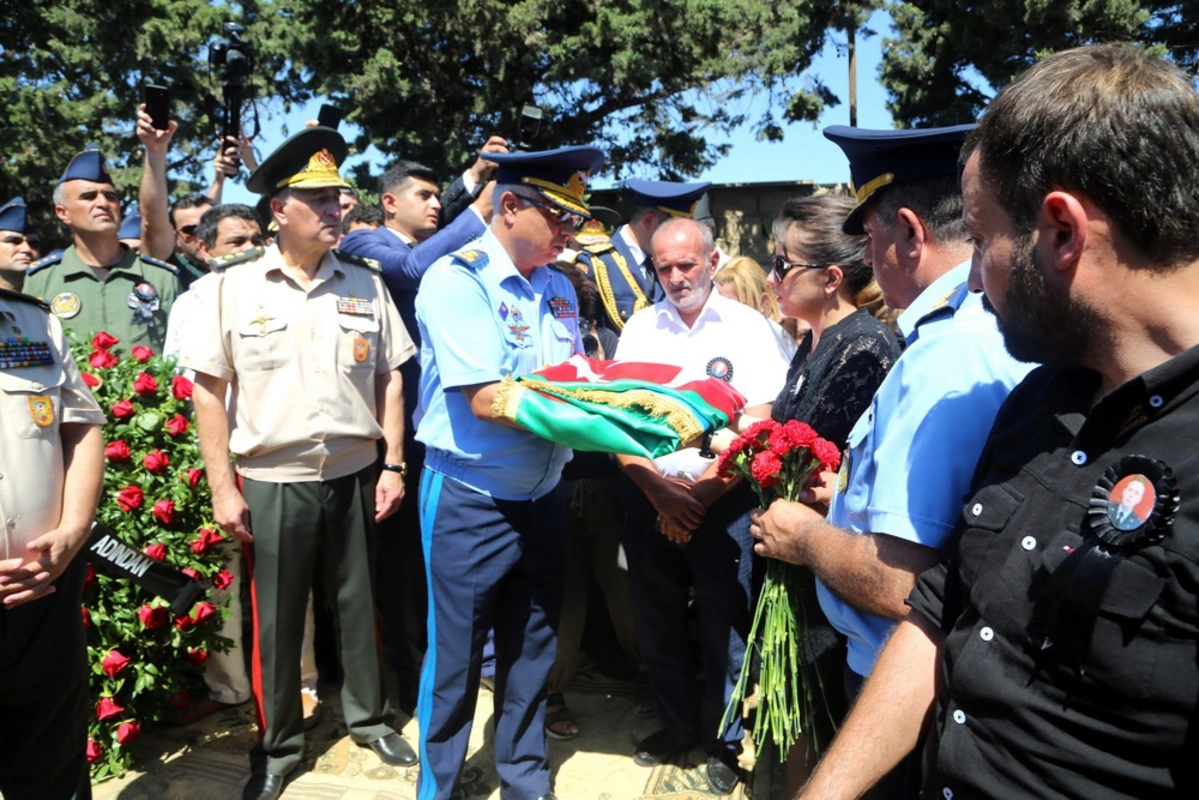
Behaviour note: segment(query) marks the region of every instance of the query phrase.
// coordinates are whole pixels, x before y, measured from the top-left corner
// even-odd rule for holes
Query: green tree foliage
[[[348,110],[347,118],[362,127],[358,148],[373,144],[387,156],[413,158],[443,170],[459,168],[491,133],[516,138],[518,109],[532,101],[546,112],[536,148],[597,141],[605,147],[618,176],[626,165],[645,164],[668,178],[695,174],[714,163],[727,150],[706,140],[711,131],[725,131],[747,122],[744,101],[751,92],[769,91],[772,106],[761,119],[750,120],[764,138],[782,138],[776,114],[792,119],[813,119],[836,98],[816,78],[799,85],[795,77],[807,69],[833,29],[878,3],[750,0],[468,0],[329,3],[318,0],[276,0],[289,25],[279,35],[291,41],[285,49],[306,66],[305,87],[313,93],[333,97]]]
[[[1099,42],[1136,41],[1164,52],[1194,75],[1199,52],[1199,3],[1155,0],[991,0],[979,3],[962,3],[957,0],[915,0],[890,4],[897,37],[885,40],[881,78],[890,95],[889,109],[899,126],[914,127],[954,124],[976,120],[995,92],[1041,58],[1064,49]]]

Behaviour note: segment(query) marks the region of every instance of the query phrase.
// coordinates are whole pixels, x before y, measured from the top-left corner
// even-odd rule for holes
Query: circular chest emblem
[[[72,292],[63,292],[56,295],[50,303],[51,309],[56,316],[63,319],[69,319],[75,317],[81,311],[81,301],[78,295]]]
[[[721,357],[715,357],[707,363],[705,371],[708,376],[729,382],[731,382],[733,377],[733,366],[727,358]]]
[[[1157,459],[1141,455],[1124,456],[1108,468],[1093,489],[1087,516],[1090,527],[1109,551],[1125,551],[1160,542],[1170,530],[1180,504],[1176,480],[1170,467]]]

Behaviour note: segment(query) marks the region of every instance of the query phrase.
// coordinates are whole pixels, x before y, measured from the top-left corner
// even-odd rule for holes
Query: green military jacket
[[[64,252],[53,254],[34,263],[28,269],[24,292],[42,298],[60,319],[64,327],[83,339],[102,329],[117,337],[125,350],[135,345],[147,345],[161,353],[165,339],[169,311],[176,297],[184,291],[178,269],[162,261],[137,254],[123,244],[121,260],[111,268],[103,281],[98,280],[92,267],[82,262],[73,245]]]

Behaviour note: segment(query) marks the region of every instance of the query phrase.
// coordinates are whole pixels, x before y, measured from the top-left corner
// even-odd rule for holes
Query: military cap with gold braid
[[[862,225],[865,208],[870,199],[884,187],[924,178],[956,175],[958,158],[963,141],[974,124],[947,127],[904,130],[873,130],[831,125],[823,131],[823,135],[842,149],[850,162],[851,175],[856,194],[857,204],[843,223],[843,233],[859,236],[865,232]]]
[[[487,154],[487,158],[499,164],[495,177],[498,184],[524,185],[536,189],[544,198],[563,210],[590,218],[591,214],[584,198],[588,178],[603,166],[605,159],[603,152],[597,148],[586,146],[573,146],[544,151]]]
[[[339,174],[338,169],[349,149],[343,137],[336,130],[320,126],[305,129],[291,136],[263,161],[249,178],[246,185],[248,190],[257,194],[271,194],[283,188],[312,189],[333,187],[340,188],[352,188]]]
[[[633,192],[635,206],[653,208],[675,218],[694,218],[694,213],[700,199],[711,186],[710,182],[687,183],[671,181],[654,181],[631,178],[626,181],[626,187]]]

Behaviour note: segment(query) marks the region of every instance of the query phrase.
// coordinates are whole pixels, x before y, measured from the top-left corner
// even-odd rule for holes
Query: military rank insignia
[[[54,412],[53,403],[50,397],[46,396],[33,396],[28,399],[28,403],[32,420],[39,427],[47,427],[53,423],[54,419]]]
[[[501,318],[501,320],[506,321],[509,314],[509,310],[506,304],[501,302],[497,310]]]
[[[577,318],[577,313],[574,304],[565,298],[561,297],[557,295],[553,295],[548,302],[554,317],[558,319]]]
[[[337,313],[357,316],[374,317],[374,312],[373,303],[369,300],[351,295],[349,298],[341,297],[337,297]]]
[[[365,362],[368,358],[370,354],[370,346],[369,341],[361,337],[356,337],[353,343],[353,356],[355,361],[359,363]]]
[[[50,349],[49,343],[32,341],[27,338],[10,337],[0,342],[0,369],[9,369],[53,365],[55,361]]]
[[[72,292],[63,292],[58,294],[51,300],[50,305],[52,312],[61,319],[69,319],[78,315],[81,309],[81,301],[78,295]]]

